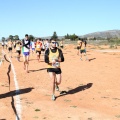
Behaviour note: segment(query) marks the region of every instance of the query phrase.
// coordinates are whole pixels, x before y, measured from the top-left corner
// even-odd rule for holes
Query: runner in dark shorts
[[[51,48],[47,49],[45,52],[45,62],[48,64],[47,71],[49,73],[50,79],[51,79],[53,84],[52,87],[52,100],[55,100],[56,99],[55,94],[55,88],[56,86],[56,90],[60,91],[59,90],[58,84],[59,86],[61,82],[61,74],[62,72],[60,66],[60,62],[64,62],[64,57],[61,49],[57,48],[56,45],[57,44],[55,40],[51,40]]]

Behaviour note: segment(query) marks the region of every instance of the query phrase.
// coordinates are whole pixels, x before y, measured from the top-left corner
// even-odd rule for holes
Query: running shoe
[[[56,91],[59,91],[59,87],[60,86],[56,85]]]
[[[82,58],[79,59],[82,61]]]
[[[52,100],[55,101],[55,95],[52,95]]]

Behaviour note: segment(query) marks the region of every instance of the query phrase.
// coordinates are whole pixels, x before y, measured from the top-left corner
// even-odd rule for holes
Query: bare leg
[[[52,95],[56,94],[55,93],[55,82],[56,74],[53,72],[49,72],[50,79],[52,80]]]
[[[56,90],[59,91],[59,86],[57,86],[61,84],[61,77],[62,79],[61,74],[56,74]]]
[[[27,74],[29,71],[28,70],[29,60],[29,56],[26,56],[26,70]]]
[[[24,66],[24,70],[26,70],[26,57],[27,56],[23,55],[23,60]]]
[[[61,74],[56,74],[56,85],[59,85],[61,82],[61,78],[62,78]]]
[[[82,61],[82,54],[81,52],[80,58]]]
[[[40,61],[40,55],[37,51],[37,59],[39,63]]]

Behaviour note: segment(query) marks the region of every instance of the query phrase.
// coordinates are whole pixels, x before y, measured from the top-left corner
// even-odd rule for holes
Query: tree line
[[[10,36],[6,39],[5,37],[1,37],[3,38],[0,40],[5,41],[9,39],[10,39],[14,41],[15,40],[19,40],[19,35],[8,35]],[[78,36],[74,34],[70,35],[71,34],[66,34],[68,35],[65,35],[63,39],[67,39],[74,40],[77,38],[78,38]],[[50,39],[59,40],[58,36],[55,30],[53,33],[53,34]],[[31,40],[35,40],[36,37],[33,35],[29,35],[29,39]]]

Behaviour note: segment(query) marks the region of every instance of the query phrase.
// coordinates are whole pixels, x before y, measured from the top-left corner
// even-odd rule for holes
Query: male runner
[[[62,72],[60,66],[60,62],[64,62],[64,57],[62,52],[61,49],[57,48],[56,45],[57,44],[55,40],[51,40],[51,48],[47,49],[45,52],[45,61],[48,65],[47,71],[49,74],[50,78],[52,81],[52,100],[55,100],[55,87],[56,85],[56,90],[59,90],[58,84],[59,86],[61,82],[61,74]]]
[[[30,48],[30,40],[28,38],[28,34],[26,34],[25,37],[26,38],[22,40],[22,47],[23,45],[22,50],[23,54],[24,66],[24,71],[25,69],[27,73],[29,73],[28,68],[29,62]]]

